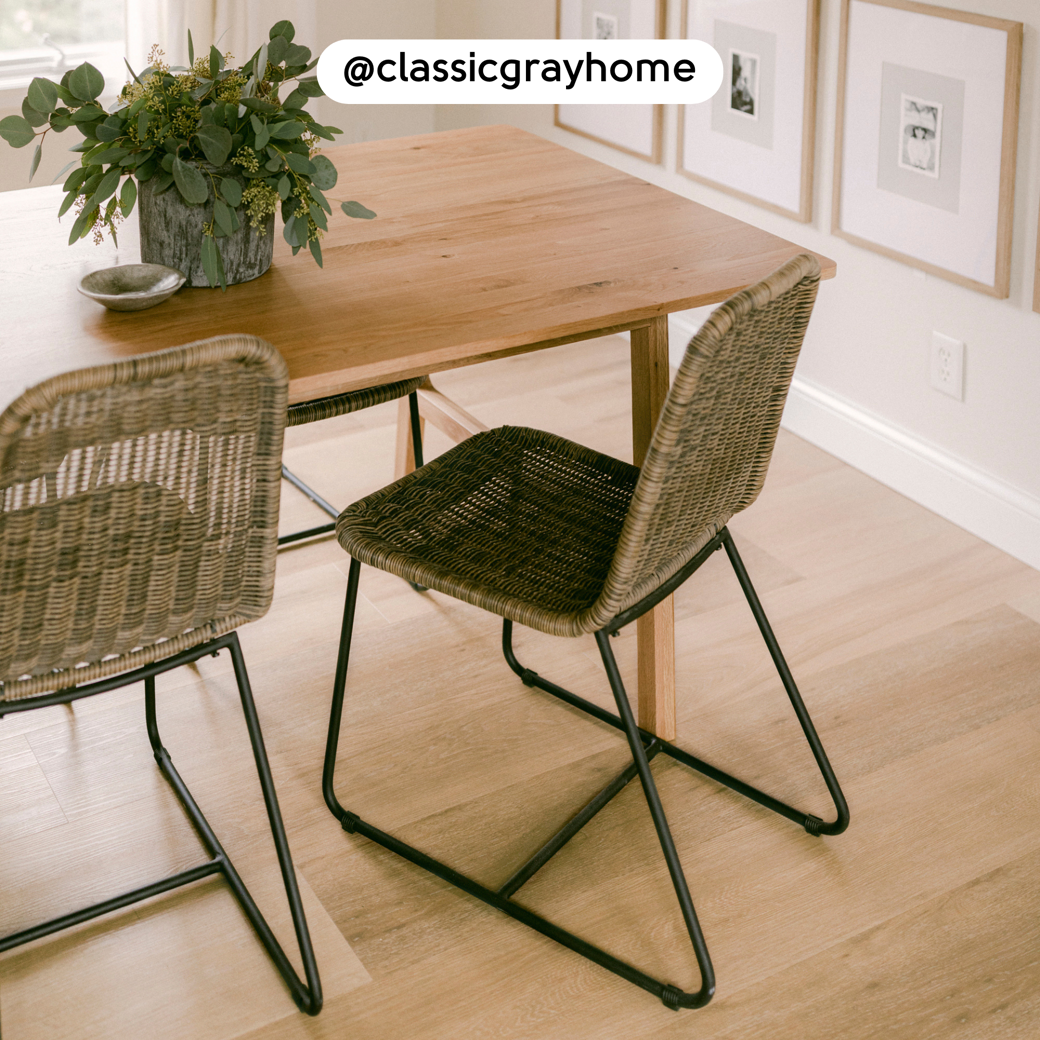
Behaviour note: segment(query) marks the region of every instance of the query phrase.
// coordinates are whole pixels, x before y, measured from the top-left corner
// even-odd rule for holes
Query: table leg
[[[676,737],[674,657],[674,617],[672,596],[668,598],[637,620],[638,680],[638,718],[640,727],[670,741]],[[668,340],[667,315],[651,319],[649,326],[631,330],[631,367],[634,464],[641,465],[646,455],[656,422],[669,389]]]
[[[417,392],[420,421],[420,437],[424,432],[427,421],[456,444],[478,433],[487,431],[488,427],[435,388],[428,377]],[[399,403],[398,414],[395,480],[415,469],[414,453],[410,434],[408,398],[403,398]]]
[[[398,406],[394,474],[395,481],[416,469],[413,443],[411,432],[409,397],[399,398]],[[424,434],[425,423],[420,414],[420,440]]]

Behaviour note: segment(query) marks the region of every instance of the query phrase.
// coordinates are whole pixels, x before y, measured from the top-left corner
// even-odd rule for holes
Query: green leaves
[[[103,109],[99,106],[92,103],[79,108],[71,114],[72,121],[77,124],[83,124],[103,119],[106,115]]]
[[[78,192],[74,191],[70,191],[66,196],[61,205],[58,212],[59,219],[65,214],[78,196]]]
[[[341,209],[347,216],[359,219],[371,219],[375,218],[377,214],[356,201],[349,201],[341,204]]]
[[[286,153],[285,159],[290,169],[297,173],[313,177],[316,170],[315,165],[307,158],[294,152]]]
[[[242,197],[242,188],[238,181],[231,178],[223,178],[220,183],[220,193],[230,206],[236,208],[241,205]]]
[[[31,124],[22,116],[12,115],[0,120],[0,136],[13,147],[20,148],[29,144],[35,139],[35,133]]]
[[[21,107],[22,115],[31,126],[36,127],[43,125],[49,121],[49,115],[44,113],[39,112],[32,108],[27,99],[23,99]]]
[[[154,194],[161,194],[170,188],[174,182],[173,174],[168,172],[164,172],[156,176],[155,184],[153,190]]]
[[[271,114],[278,111],[278,106],[271,103],[255,97],[244,97],[241,103],[248,109],[253,111],[267,114]]]
[[[83,102],[93,101],[101,94],[104,88],[104,77],[100,71],[88,62],[84,63],[71,72],[68,82],[68,88],[75,98]]]
[[[267,42],[260,47],[255,61],[254,72],[258,83],[263,81],[266,76],[266,69],[268,61],[268,52],[269,48]]]
[[[311,58],[311,52],[309,48],[299,45],[292,45],[288,47],[284,56],[284,60],[287,67],[306,66]]]
[[[214,205],[214,225],[226,236],[230,236],[234,230],[234,224],[232,212],[224,201],[215,198]]]
[[[280,65],[284,58],[290,42],[280,35],[272,38],[268,45],[268,53],[267,60],[270,64],[275,66]]]
[[[51,129],[58,133],[62,132],[70,126],[74,125],[71,117],[71,113],[68,108],[61,107],[51,114],[49,118]]]
[[[230,153],[232,145],[232,136],[226,128],[210,124],[199,126],[196,135],[206,158],[213,166],[220,167],[225,164]]]
[[[215,287],[219,284],[222,290],[226,291],[226,278],[219,248],[213,236],[202,235],[201,254],[204,272],[211,287]]]
[[[326,229],[334,210],[323,192],[336,186],[336,167],[325,156],[310,156],[314,135],[333,141],[338,130],[318,124],[306,110],[307,101],[324,94],[312,71],[315,65],[310,49],[295,42],[293,23],[283,19],[271,28],[269,38],[241,68],[229,69],[216,44],[197,62],[192,34],[188,33],[188,68],[145,69],[139,74],[126,64],[131,84],[108,110],[100,104],[106,78],[89,62],[63,73],[59,84],[41,75],[30,82],[19,114],[0,119],[0,136],[15,148],[35,144],[30,166],[30,179],[39,171],[43,134],[78,127],[84,139],[70,149],[79,162],[66,178],[69,167],[54,179],[65,186],[58,216],[68,213],[77,201],[83,204],[71,230],[70,243],[104,227],[115,234],[115,222],[131,213],[138,200],[139,186],[148,180],[150,189],[159,194],[174,186],[188,205],[202,207],[211,200],[212,218],[202,244],[205,271],[211,285],[227,286],[219,240],[240,231],[249,202],[244,196],[245,185],[263,185],[280,198],[285,237],[294,254],[307,247],[320,267],[323,257],[316,235]],[[376,215],[358,202],[343,204],[346,214],[369,220]],[[242,87],[231,102],[217,93],[232,75]],[[259,211],[272,205],[273,193],[250,195]],[[189,89],[178,74],[187,70],[196,78]],[[226,168],[227,176],[216,175],[214,169]]]
[[[200,205],[206,202],[209,196],[208,188],[204,177],[197,168],[185,162],[178,157],[174,157],[172,167],[173,179],[180,194],[188,204]]]
[[[264,149],[270,140],[270,130],[267,124],[258,119],[257,115],[251,115],[250,120],[255,132],[255,137],[254,150],[257,151]]]
[[[119,205],[124,218],[130,215],[137,198],[137,188],[133,178],[128,178],[124,184],[119,197]]]
[[[293,140],[301,136],[306,129],[305,124],[297,121],[287,121],[273,124],[269,126],[270,134],[272,139],[281,140]]]
[[[106,149],[91,157],[91,161],[99,165],[109,164],[118,162],[127,155],[129,154],[129,150],[122,147],[114,147]]]
[[[112,142],[124,136],[126,127],[124,120],[120,115],[114,114],[107,117],[102,123],[98,125],[95,132],[98,140],[105,142]]]
[[[122,172],[119,168],[112,168],[103,176],[94,193],[84,206],[85,210],[93,209],[114,194],[119,182]]]
[[[326,213],[331,215],[332,209],[322,192],[314,183],[309,187],[309,193],[312,199],[319,204]]]
[[[315,172],[311,175],[314,186],[324,191],[330,190],[336,185],[338,178],[338,172],[332,162],[325,155],[317,155],[310,160]]]
[[[325,213],[321,207],[315,203],[311,203],[308,208],[309,215],[319,229],[325,231],[329,230]]]
[[[97,207],[91,210],[84,210],[74,223],[69,237],[68,244],[71,245],[87,234],[97,218],[98,212]]]
[[[49,80],[41,77],[35,77],[31,82],[28,89],[26,101],[36,112],[48,114],[55,110],[58,104],[58,92],[56,84]]]
[[[283,237],[289,245],[302,247],[308,243],[308,223],[306,218],[293,214],[284,222]]]

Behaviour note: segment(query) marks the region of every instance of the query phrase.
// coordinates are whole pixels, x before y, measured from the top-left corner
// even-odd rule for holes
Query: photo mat
[[[654,163],[660,163],[663,149],[663,105],[583,105],[561,104],[554,108],[554,125],[560,128]],[[621,40],[628,39],[659,39],[665,36],[665,0],[556,0],[557,39]]]
[[[679,107],[678,172],[690,179],[802,222],[811,221],[820,0],[682,0],[681,37],[709,42],[724,60],[724,87],[705,105]]]
[[[977,291],[1005,299],[1010,289],[1011,242],[1023,27],[1022,23],[903,0],[843,0],[831,232],[851,242]]]

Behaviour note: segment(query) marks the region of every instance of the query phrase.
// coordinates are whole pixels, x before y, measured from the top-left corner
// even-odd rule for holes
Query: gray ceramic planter
[[[142,262],[162,265],[179,270],[185,275],[187,286],[208,287],[209,282],[204,272],[201,255],[202,225],[213,220],[213,191],[211,182],[209,198],[205,204],[191,205],[185,202],[174,185],[158,195],[154,192],[155,177],[139,185],[138,203]],[[236,210],[241,227],[234,235],[217,239],[228,285],[253,280],[267,271],[272,261],[274,234],[274,215],[269,217],[265,226],[259,229],[251,228],[243,206]],[[212,171],[217,178],[231,176],[245,185],[233,167]]]

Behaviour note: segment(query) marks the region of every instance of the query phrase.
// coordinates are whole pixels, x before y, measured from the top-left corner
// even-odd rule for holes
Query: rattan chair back
[[[14,699],[65,688],[155,661],[223,634],[266,613],[273,594],[283,432],[286,420],[287,373],[284,361],[270,345],[255,337],[235,334],[53,377],[25,392],[0,417],[0,699]]]
[[[715,310],[689,344],[663,408],[633,495],[604,588],[592,612],[601,623],[647,596],[685,565],[736,513],[754,502],[763,485],[790,383],[817,292],[820,269],[815,257],[802,253],[762,281],[738,293]]]

